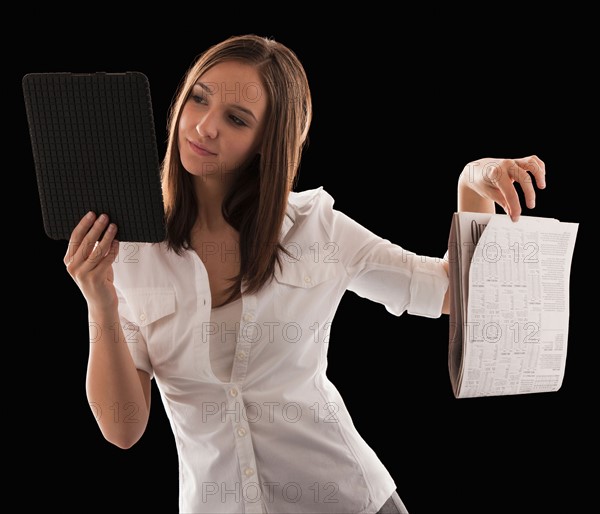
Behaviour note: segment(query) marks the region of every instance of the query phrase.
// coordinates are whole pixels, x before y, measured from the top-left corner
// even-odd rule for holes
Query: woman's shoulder
[[[300,205],[312,201],[317,197],[322,194],[324,190],[323,185],[315,188],[298,191],[291,191],[289,195],[289,202],[295,205]]]
[[[126,241],[119,241],[119,253],[115,262],[128,264],[135,263],[139,263],[141,257],[158,259],[162,257],[168,251],[165,243],[130,242]]]
[[[146,277],[159,275],[172,267],[171,261],[178,256],[172,255],[172,253],[165,242],[157,243],[133,242],[119,241],[119,252],[113,264],[113,269],[115,281],[119,283],[138,282]]]
[[[316,188],[290,192],[288,199],[288,203],[287,214],[293,218],[304,217],[314,214],[321,215],[325,212],[333,210],[334,198],[324,189],[323,185]]]
[[[288,230],[296,234],[308,231],[311,237],[318,235],[316,230],[322,231],[323,235],[328,235],[331,227],[334,216],[334,198],[321,186],[316,188],[290,192],[288,199],[288,203],[283,228],[283,235],[287,234]]]

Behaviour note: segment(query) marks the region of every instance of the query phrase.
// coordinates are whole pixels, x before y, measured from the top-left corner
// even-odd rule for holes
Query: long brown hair
[[[279,239],[289,193],[295,185],[302,151],[307,139],[312,116],[312,104],[310,91],[304,68],[294,52],[282,44],[270,38],[250,34],[231,37],[209,48],[196,59],[183,78],[170,110],[168,144],[162,167],[162,186],[166,220],[166,242],[169,248],[179,254],[190,248],[190,237],[198,212],[196,196],[191,176],[182,166],[178,146],[178,128],[181,111],[191,92],[193,86],[203,73],[215,65],[228,60],[237,60],[254,66],[261,77],[267,96],[267,117],[258,156],[245,169],[240,171],[222,206],[222,212],[227,222],[240,233],[240,271],[228,289],[228,300],[237,296],[243,283],[247,293],[257,292],[272,277],[276,266],[281,264],[281,252],[285,251]]]

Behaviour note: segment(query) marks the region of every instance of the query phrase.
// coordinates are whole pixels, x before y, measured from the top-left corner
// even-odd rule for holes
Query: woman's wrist
[[[480,212],[495,213],[495,205],[494,201],[483,197],[474,189],[477,179],[471,171],[470,166],[466,166],[458,179],[457,210],[459,212]]]

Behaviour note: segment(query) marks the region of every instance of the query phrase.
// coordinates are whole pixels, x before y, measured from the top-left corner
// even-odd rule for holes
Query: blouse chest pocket
[[[275,279],[274,310],[277,315],[285,320],[292,320],[297,321],[315,307],[325,302],[331,301],[336,290],[338,281],[334,280],[343,272],[339,263],[315,262],[308,258],[285,262],[284,258],[282,267],[277,267],[274,275]]]
[[[128,309],[131,314],[131,321],[141,328],[147,327],[156,321],[169,315],[175,313],[175,293],[173,288],[165,287],[159,287],[155,288],[139,288],[124,290],[123,293],[127,301]]]
[[[146,287],[140,288],[123,289],[122,293],[126,303],[125,313],[131,324],[126,327],[129,331],[133,330],[138,331],[146,345],[148,355],[155,370],[161,363],[168,359],[174,350],[175,332],[172,321],[176,310],[176,297],[174,289],[170,287]]]

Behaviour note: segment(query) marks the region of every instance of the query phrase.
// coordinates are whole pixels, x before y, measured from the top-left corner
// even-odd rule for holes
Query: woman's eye
[[[230,118],[234,124],[238,125],[239,126],[246,126],[246,123],[235,115],[231,115]]]
[[[206,103],[206,98],[200,95],[191,95],[192,100],[196,103],[202,104]]]
[[[207,101],[206,97],[201,95],[195,94],[190,94],[190,98],[194,103],[202,105],[207,105]],[[248,125],[240,118],[232,114],[228,117],[234,125],[243,127]]]

